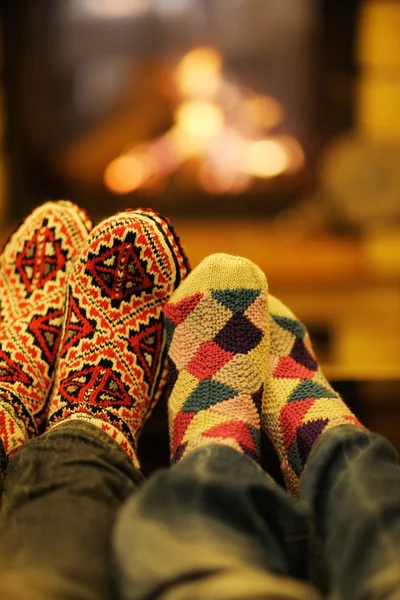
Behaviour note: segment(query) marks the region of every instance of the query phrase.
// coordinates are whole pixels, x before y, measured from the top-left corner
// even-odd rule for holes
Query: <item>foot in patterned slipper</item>
[[[166,380],[165,344],[162,317],[162,308],[174,290],[188,273],[188,262],[169,222],[150,210],[139,210],[120,213],[104,221],[92,231],[85,249],[75,264],[68,283],[67,314],[55,383],[50,405],[48,429],[72,419],[80,419],[99,427],[117,441],[137,466],[136,448],[138,437],[144,423],[161,394]]]
[[[267,328],[267,284],[265,276],[258,267],[246,259],[218,253],[205,259],[189,276],[178,289],[164,309],[169,342],[169,378],[170,394],[168,406],[172,462],[176,462],[198,447],[216,443],[230,446],[259,461],[261,404],[267,377],[268,345],[269,339]]]
[[[92,224],[84,211],[67,201],[47,202],[35,210],[12,236],[5,246],[0,258],[0,438],[8,457],[29,438],[37,435],[38,427],[43,419],[46,401],[51,386],[54,367],[61,335],[67,285],[67,277],[72,265],[84,246]]]
[[[304,326],[290,310],[276,298],[270,295],[269,300],[270,324],[270,373],[263,403],[262,420],[263,426],[277,452],[288,491],[294,495],[298,493],[299,480],[311,451],[323,433],[334,427],[348,425],[363,427],[338,394],[330,385],[324,376],[315,357],[308,332]]]

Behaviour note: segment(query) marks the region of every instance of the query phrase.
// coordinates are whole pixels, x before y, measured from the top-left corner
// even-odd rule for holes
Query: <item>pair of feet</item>
[[[140,431],[161,393],[167,378],[165,341],[163,336],[162,307],[189,270],[187,261],[169,222],[150,210],[127,211],[107,219],[94,228],[86,214],[71,202],[47,202],[31,214],[6,245],[0,259],[0,435],[7,457],[11,456],[26,440],[72,419],[84,420],[102,429],[118,442],[137,466],[136,447]]]
[[[249,260],[220,254],[205,259],[190,275],[187,260],[169,222],[150,210],[126,211],[104,221],[94,228],[85,213],[70,202],[51,202],[34,211],[7,244],[0,259],[0,435],[6,453],[9,457],[28,439],[72,419],[83,419],[111,435],[138,467],[136,448],[141,429],[162,392],[167,379],[167,351],[169,378],[169,421],[172,459],[176,462],[198,446],[213,443],[227,444],[258,461],[261,426],[266,430],[279,454],[288,489],[295,494],[308,455],[322,433],[332,427],[345,424],[360,425],[320,372],[305,328],[283,304],[269,295],[264,274]]]

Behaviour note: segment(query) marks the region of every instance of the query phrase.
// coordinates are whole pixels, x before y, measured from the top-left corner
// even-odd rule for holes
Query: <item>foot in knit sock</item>
[[[217,253],[205,259],[180,286],[164,309],[169,346],[168,358],[170,395],[168,406],[172,462],[177,462],[189,452],[201,446],[215,443],[228,445],[258,461],[260,449],[260,426],[261,404],[267,376],[268,345],[269,339],[267,331],[267,284],[265,276],[258,267],[246,259]]]
[[[39,427],[45,417],[46,400],[51,386],[54,366],[61,337],[68,274],[74,261],[84,246],[92,224],[84,211],[67,201],[47,202],[35,210],[11,237],[5,246],[0,257],[0,438],[7,456],[11,456],[27,439],[36,435]]]
[[[269,378],[263,401],[262,418],[263,427],[272,442],[279,457],[287,488],[293,495],[297,494],[300,477],[312,449],[323,433],[334,427],[345,425],[363,427],[340,397],[332,388],[322,373],[316,360],[308,333],[305,327],[282,302],[270,295],[269,300],[270,326],[270,343]]]
[[[188,262],[169,222],[150,210],[139,210],[120,213],[99,224],[91,233],[86,247],[75,264],[69,279],[66,316],[55,382],[50,403],[48,429],[70,420],[80,419],[100,428],[117,441],[138,467],[136,448],[139,435],[144,423],[161,394],[167,378],[165,339],[162,318],[162,307],[188,271]]]

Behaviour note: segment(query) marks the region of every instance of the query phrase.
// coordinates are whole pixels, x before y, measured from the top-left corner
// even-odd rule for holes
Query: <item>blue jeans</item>
[[[382,600],[400,588],[400,469],[398,454],[383,437],[349,427],[339,428],[327,433],[321,440],[302,475],[299,501],[290,497],[250,459],[228,447],[213,445],[197,450],[170,469],[157,472],[146,482],[111,439],[90,425],[77,421],[71,421],[28,443],[16,453],[8,465],[2,501],[0,529],[2,574],[0,579],[0,598],[8,598],[1,586],[15,586],[37,593],[38,598],[98,599],[103,598],[179,600],[183,599],[242,600],[261,599],[311,600],[321,596],[310,587],[310,582],[323,593],[350,600]]]

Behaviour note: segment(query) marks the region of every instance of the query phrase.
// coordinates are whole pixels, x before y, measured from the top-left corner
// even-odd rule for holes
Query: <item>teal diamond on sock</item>
[[[233,314],[242,313],[253,303],[262,291],[258,289],[252,289],[242,288],[231,290],[233,289],[212,290],[212,297],[231,310]]]
[[[182,408],[182,412],[193,412],[197,413],[210,407],[216,404],[237,396],[238,392],[232,388],[223,384],[209,379],[207,379],[200,382],[196,388],[188,398]]]
[[[166,333],[166,347],[169,348],[171,344],[173,336],[175,330],[175,326],[174,323],[164,316],[164,329]]]
[[[286,330],[290,332],[298,338],[303,338],[306,333],[306,329],[303,324],[299,321],[295,319],[291,319],[287,317],[272,314],[271,316],[276,323],[281,327]]]
[[[300,383],[294,390],[288,400],[288,402],[294,402],[311,398],[319,399],[320,398],[336,398],[337,394],[331,389],[326,388],[322,385],[308,380]]]
[[[299,478],[303,470],[303,467],[298,447],[296,439],[292,445],[288,453],[288,460],[289,464]]]
[[[260,450],[261,440],[261,436],[260,429],[256,428],[249,424],[247,426],[256,447],[259,452]]]

